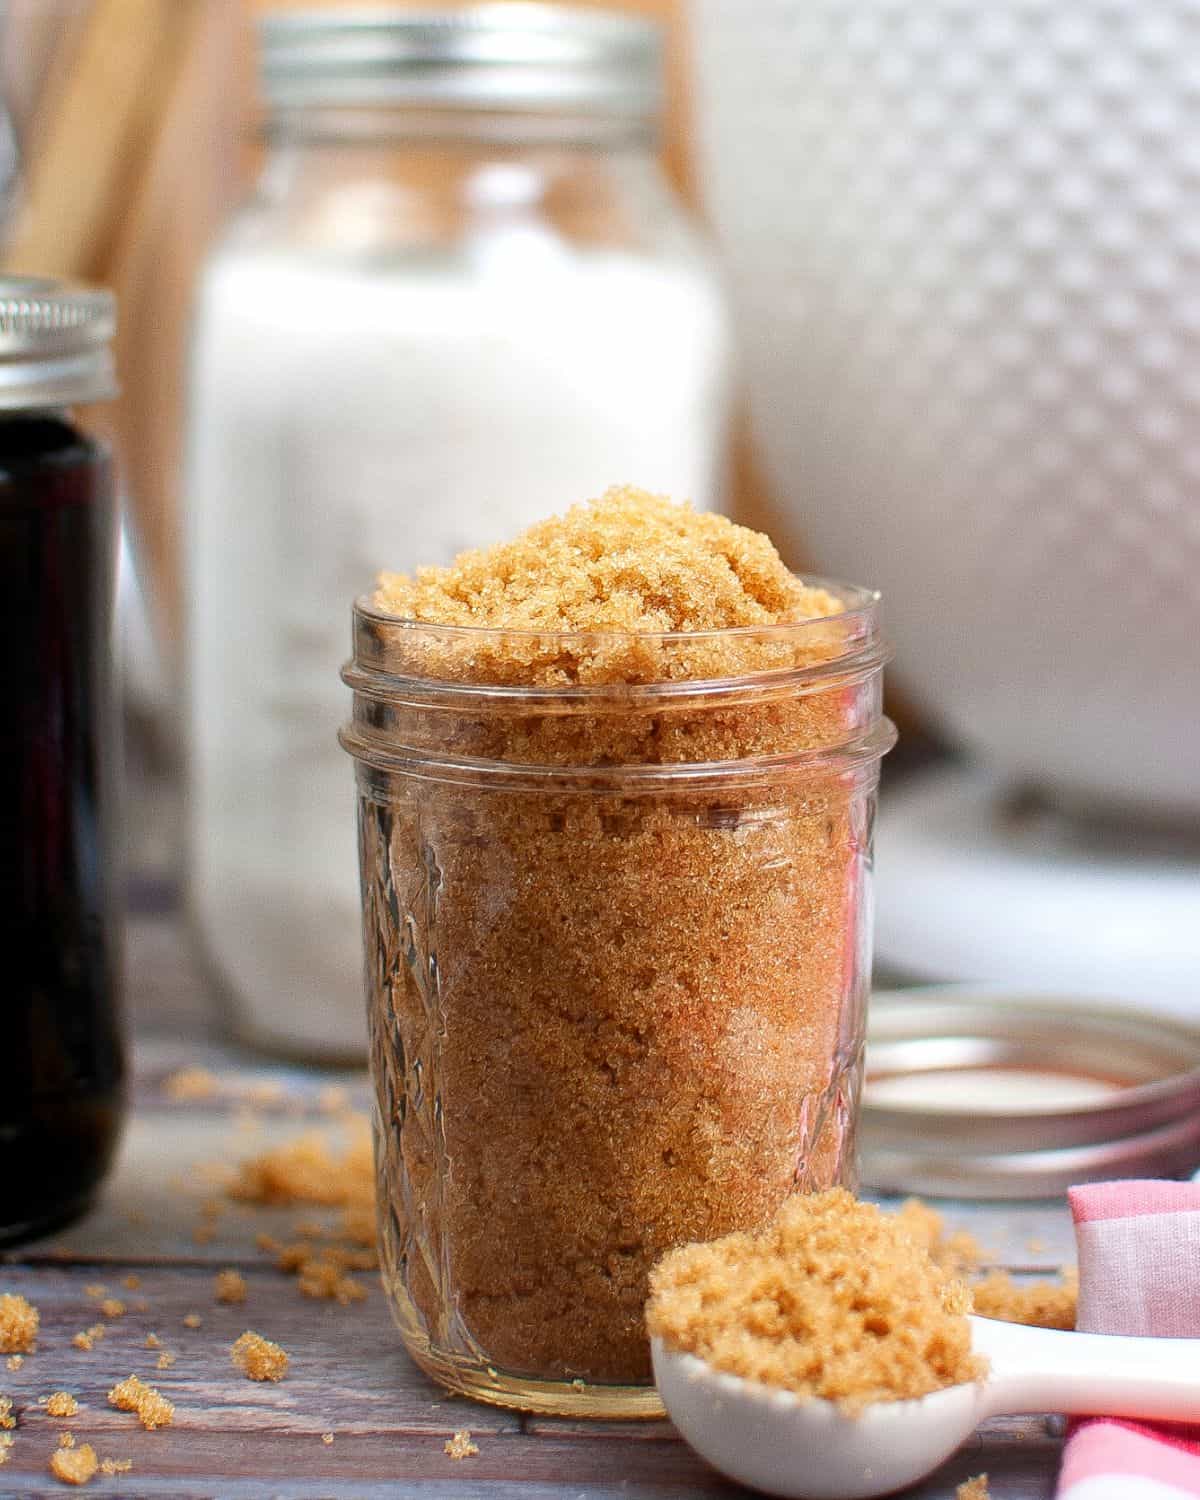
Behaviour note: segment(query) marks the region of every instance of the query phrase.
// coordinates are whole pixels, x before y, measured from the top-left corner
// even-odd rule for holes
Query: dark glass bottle
[[[120,878],[115,801],[119,738],[114,692],[113,629],[116,512],[107,451],[73,425],[67,405],[111,393],[111,300],[106,295],[47,283],[0,281],[0,849],[0,946],[7,970],[0,992],[0,1243],[28,1238],[73,1218],[88,1207],[111,1162],[124,1115],[124,1050],[120,1011]]]

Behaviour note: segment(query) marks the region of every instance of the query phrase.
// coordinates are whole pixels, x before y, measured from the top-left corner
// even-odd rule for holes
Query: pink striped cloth
[[[1124,1181],[1075,1187],[1068,1194],[1074,1220],[1079,1262],[1079,1304],[1077,1326],[1083,1331],[1168,1337],[1200,1337],[1200,1182]],[[1067,1443],[1058,1488],[1058,1500],[1196,1500],[1200,1495],[1200,1426],[1148,1424],[1097,1417],[1074,1423]]]

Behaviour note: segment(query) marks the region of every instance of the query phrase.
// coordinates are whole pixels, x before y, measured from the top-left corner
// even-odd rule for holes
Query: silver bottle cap
[[[51,409],[109,399],[118,393],[110,342],[115,331],[115,298],[107,291],[44,278],[4,276],[0,278],[0,411]]]
[[[662,108],[662,30],[653,23],[630,15],[523,1],[519,3],[493,3],[452,10],[306,10],[271,13],[260,20],[263,81],[273,111],[396,105],[508,113],[597,115],[634,122],[652,122]]]

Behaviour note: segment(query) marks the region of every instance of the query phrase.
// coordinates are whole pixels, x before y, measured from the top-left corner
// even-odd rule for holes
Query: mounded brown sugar
[[[672,1348],[697,1355],[717,1369],[856,1410],[871,1402],[915,1398],[947,1386],[982,1378],[987,1364],[971,1352],[968,1288],[939,1268],[897,1220],[841,1189],[791,1198],[763,1230],[684,1247],[666,1256],[653,1272],[647,1312],[648,1331]]]
[[[479,681],[546,684],[654,682],[722,676],[783,664],[769,635],[664,644],[656,636],[773,626],[839,614],[845,605],[829,592],[805,584],[787,569],[770,538],[718,516],[628,486],[533,526],[513,541],[459,555],[449,567],[422,567],[415,577],[384,573],[372,602],[383,613],[430,624],[532,633],[523,641],[512,636],[497,642],[449,637],[421,648],[439,653],[425,663],[427,675]],[[591,636],[553,645],[539,636]]]
[[[853,738],[858,700],[843,682],[800,692],[793,669],[822,664],[842,650],[841,600],[790,575],[768,538],[661,498],[624,488],[443,569],[382,578],[372,608],[422,625],[387,628],[388,670],[430,685],[395,706],[394,738],[411,749],[508,765],[596,767],[597,780],[536,787],[396,776],[360,810],[365,900],[378,937],[371,1010],[376,1084],[381,1112],[380,1215],[385,1280],[419,1349],[421,1337],[508,1372],[616,1383],[647,1382],[650,1367],[643,1315],[649,1267],[673,1245],[760,1226],[793,1190],[837,1182],[847,1159],[863,997],[857,939],[869,833],[869,795],[845,776],[780,773],[755,779],[625,784],[620,768],[787,757]],[[559,712],[464,695],[429,705],[440,684],[590,690]],[[669,699],[637,689],[670,685]]]
[[[45,1401],[45,1411],[49,1416],[57,1418],[66,1418],[76,1415],[79,1409],[77,1400],[72,1394],[66,1391],[55,1391]]]
[[[38,1309],[20,1295],[5,1293],[0,1295],[0,1354],[30,1353],[35,1349],[40,1319]]]

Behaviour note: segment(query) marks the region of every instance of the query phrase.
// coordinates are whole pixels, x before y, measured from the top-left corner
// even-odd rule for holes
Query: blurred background
[[[440,560],[619,480],[665,489],[772,532],[791,565],[881,587],[897,656],[891,691],[903,742],[887,769],[878,834],[878,942],[884,973],[900,979],[978,980],[1105,995],[1194,1017],[1200,961],[1200,236],[1198,13],[1180,0],[978,6],[942,0],[632,0],[556,17],[525,6],[430,18],[394,5],[301,7],[283,0],[5,0],[0,160],[6,267],[109,284],[119,296],[120,402],[91,416],[117,443],[125,509],[121,620],[129,715],[131,869],[135,904],[173,907],[184,887],[212,968],[250,1040],[284,1046],[269,996],[311,991],[311,1026],[290,1045],[332,1060],[358,1006],[350,773],[335,744],[347,604],[376,568]]]

